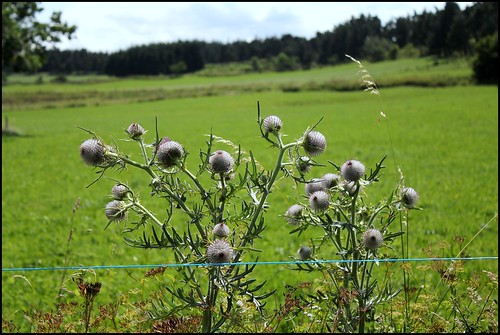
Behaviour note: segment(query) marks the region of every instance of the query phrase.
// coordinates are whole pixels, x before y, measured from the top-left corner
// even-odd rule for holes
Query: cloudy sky
[[[69,40],[65,39],[56,45],[60,49],[86,49],[93,52],[112,52],[125,49],[132,46],[154,43],[193,40],[228,43],[238,40],[248,41],[273,37],[280,37],[284,34],[290,34],[297,37],[312,38],[319,32],[331,31],[334,27],[362,14],[378,17],[384,25],[393,18],[409,16],[426,10],[432,12],[443,9],[446,2],[256,2],[42,2],[41,6],[44,10],[39,17],[40,21],[47,22],[51,13],[61,10],[63,21],[78,27],[73,39]],[[458,2],[462,10],[473,2]]]

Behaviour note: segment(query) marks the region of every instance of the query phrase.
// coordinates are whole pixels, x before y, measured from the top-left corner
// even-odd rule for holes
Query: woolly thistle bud
[[[318,212],[327,210],[329,206],[329,194],[324,191],[316,191],[309,196],[309,201],[310,207],[314,210]]]
[[[106,145],[105,148],[107,152],[113,153],[117,153],[117,151],[114,147],[110,145]]]
[[[326,173],[322,178],[324,187],[327,189],[329,189],[338,185],[340,180],[340,176],[338,174],[330,173]]]
[[[158,147],[165,143],[169,142],[170,141],[172,140],[168,137],[163,137],[158,144]]]
[[[358,181],[364,174],[365,170],[365,166],[360,162],[356,160],[348,160],[342,165],[341,170],[341,174],[343,178],[349,181]]]
[[[349,181],[345,180],[340,183],[341,188],[351,196],[354,195],[357,189],[358,185],[353,181]],[[361,191],[362,186],[360,183],[359,188]]]
[[[298,251],[298,255],[300,260],[304,260],[308,259],[311,255],[311,249],[307,246],[301,246],[299,250]]]
[[[266,133],[271,133],[278,134],[281,129],[283,125],[283,124],[280,118],[276,116],[272,115],[267,117],[263,120],[263,125]]]
[[[325,149],[327,144],[325,136],[321,133],[317,131],[311,131],[306,134],[303,144],[304,149],[307,154],[311,156],[317,156],[324,152]]]
[[[305,184],[305,192],[308,196],[316,191],[323,190],[325,189],[325,186],[322,179],[316,178],[314,178]]]
[[[162,137],[164,138],[159,138],[161,139],[157,142],[152,144],[152,147],[157,151],[161,145],[170,141],[172,140],[168,137]],[[152,154],[155,156],[157,155],[157,152]]]
[[[157,160],[163,167],[168,168],[176,165],[177,161],[184,155],[184,151],[180,143],[170,140],[159,145],[157,155]]]
[[[312,167],[311,160],[309,157],[305,156],[301,156],[298,160],[296,164],[296,166],[299,172],[302,174],[306,173],[310,171]]]
[[[126,195],[129,191],[128,187],[122,184],[116,184],[112,189],[112,194],[115,200],[122,200]]]
[[[401,200],[404,206],[411,209],[415,206],[419,198],[418,194],[414,189],[409,187],[406,187],[402,189],[401,196]]]
[[[232,261],[233,257],[233,250],[230,244],[224,240],[218,239],[210,244],[207,249],[207,258],[210,263],[228,263]]]
[[[223,222],[222,222],[215,225],[213,230],[213,234],[218,237],[226,237],[229,235],[230,231],[229,227]]]
[[[363,242],[365,247],[369,249],[375,249],[379,248],[382,244],[383,243],[383,239],[382,235],[379,230],[373,229],[369,229],[364,232],[363,237]]]
[[[104,153],[105,153],[105,149],[102,143],[95,139],[88,139],[81,144],[80,149],[80,155],[82,160],[88,165],[97,166],[105,162],[105,158]]]
[[[144,128],[137,123],[133,123],[128,127],[127,132],[130,138],[135,139],[133,140],[138,140],[145,132]]]
[[[209,158],[209,163],[213,172],[218,173],[226,173],[230,171],[233,167],[234,165],[234,160],[232,156],[227,152],[223,150],[216,150]]]
[[[293,225],[297,225],[301,220],[302,213],[303,209],[303,206],[299,204],[295,204],[288,208],[288,209],[285,214],[286,219],[289,224]]]
[[[105,210],[106,217],[111,221],[121,221],[125,219],[127,215],[125,208],[125,204],[123,201],[113,200],[106,205]]]

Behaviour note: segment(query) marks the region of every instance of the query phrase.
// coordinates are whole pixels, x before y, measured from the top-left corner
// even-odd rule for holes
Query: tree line
[[[144,75],[177,75],[201,70],[208,64],[250,61],[253,71],[261,71],[264,64],[273,64],[273,70],[279,71],[310,68],[314,66],[333,65],[347,61],[345,54],[368,61],[378,61],[400,57],[431,56],[444,57],[473,55],[476,47],[481,40],[498,33],[498,2],[477,2],[462,10],[456,2],[447,2],[442,10],[418,13],[394,19],[383,26],[377,16],[361,15],[334,27],[331,31],[319,32],[311,39],[286,35],[250,41],[238,41],[230,43],[206,42],[197,40],[168,43],[157,43],[137,46],[111,53],[90,52],[86,50],[48,50],[46,60],[39,71],[54,73],[94,73],[115,76]]]

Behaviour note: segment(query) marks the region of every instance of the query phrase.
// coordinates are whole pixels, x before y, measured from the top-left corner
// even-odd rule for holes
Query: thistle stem
[[[275,166],[270,178],[267,183],[265,187],[260,201],[249,225],[248,230],[251,231],[253,230],[256,224],[257,220],[261,215],[263,208],[268,196],[271,192],[271,189],[282,167],[283,156],[288,149],[299,144],[301,142],[293,142],[286,145],[282,145],[281,139],[278,137],[281,146]],[[245,235],[240,244],[241,247],[244,247],[249,242],[251,238],[250,234],[245,234]],[[242,248],[236,252],[235,259],[238,260],[242,252]],[[229,274],[234,269],[234,265],[232,265],[229,270]]]

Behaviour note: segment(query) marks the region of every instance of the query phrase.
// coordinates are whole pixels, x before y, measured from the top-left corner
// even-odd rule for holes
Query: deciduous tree
[[[44,11],[39,2],[2,2],[2,78],[5,78],[6,71],[36,71],[42,66],[44,58],[44,54],[48,46],[52,45],[61,41],[61,38],[65,36],[70,39],[76,30],[76,26],[67,24],[61,20],[61,12],[53,12],[48,23],[41,22],[36,18],[37,14]]]

